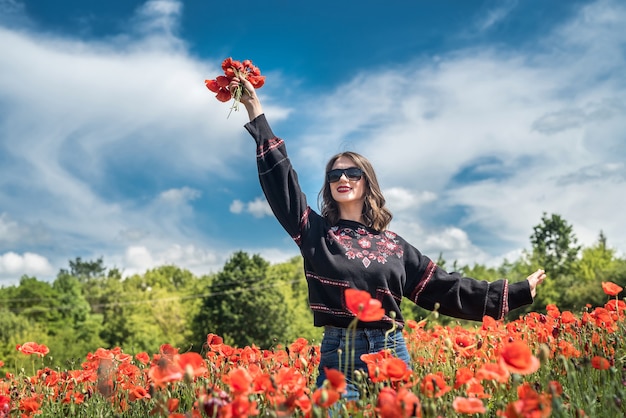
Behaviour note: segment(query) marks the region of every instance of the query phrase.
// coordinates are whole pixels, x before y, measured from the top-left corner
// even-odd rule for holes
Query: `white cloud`
[[[46,258],[40,255],[28,252],[20,255],[14,252],[8,252],[4,254],[0,254],[0,280],[5,281],[13,281],[17,282],[22,275],[41,276],[47,276],[53,273],[54,269]]]
[[[170,189],[163,192],[159,195],[159,200],[166,203],[171,204],[180,204],[197,199],[201,196],[201,192],[192,188],[186,187],[176,189]]]
[[[393,213],[408,210],[414,213],[419,207],[426,203],[434,201],[437,197],[435,193],[428,191],[415,192],[415,191],[400,187],[393,187],[383,191],[386,200],[386,204]]]
[[[258,197],[251,201],[245,203],[237,199],[232,202],[230,206],[230,212],[235,214],[248,213],[252,215],[256,218],[261,218],[267,216],[273,216],[273,213],[266,199],[262,197]]]
[[[488,30],[502,21],[508,16],[509,16],[518,4],[518,0],[506,0],[497,2],[497,6],[486,11],[477,22],[476,26],[479,31],[483,31]]]
[[[150,33],[156,32],[171,35],[175,32],[179,25],[179,21],[182,13],[183,5],[181,2],[172,0],[150,0],[138,8],[136,19],[140,24],[140,28],[144,31]]]
[[[232,252],[218,252],[197,247],[193,245],[187,245],[170,244],[160,247],[153,245],[149,248],[146,246],[131,246],[127,248],[124,257],[119,262],[124,266],[123,273],[124,277],[130,276],[134,274],[141,274],[150,269],[166,265],[175,265],[181,268],[184,268],[199,276],[216,272],[220,270]],[[117,256],[113,254],[110,258],[115,260]]]
[[[240,214],[244,211],[245,207],[245,204],[241,201],[237,199],[231,203],[231,204],[229,208],[230,212],[236,214]]]

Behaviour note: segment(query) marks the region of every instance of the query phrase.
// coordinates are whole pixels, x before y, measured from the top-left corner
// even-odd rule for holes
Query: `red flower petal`
[[[457,413],[468,414],[481,414],[486,412],[486,408],[481,400],[476,398],[466,398],[457,396],[453,401],[452,405],[454,409]]]
[[[366,291],[354,289],[346,289],[345,294],[346,303],[347,307],[352,313],[356,315],[359,320],[366,322],[378,321],[384,317],[385,312],[380,301],[372,298],[370,294]]]
[[[263,86],[265,82],[265,76],[255,75],[251,75],[247,77],[249,78],[248,79],[255,89],[257,89]]]
[[[610,368],[610,362],[606,358],[599,356],[594,356],[592,359],[591,363],[593,368],[600,370],[606,370]]]
[[[216,96],[217,99],[222,102],[226,102],[230,100],[232,96],[229,90],[228,90],[224,88],[220,88]]]
[[[221,65],[222,69],[225,71],[230,68],[233,67],[233,61],[232,57],[231,57],[224,59]]]
[[[205,80],[205,84],[208,89],[213,92],[216,93],[218,92],[220,87],[215,79],[211,80]]]
[[[499,361],[502,366],[508,369],[508,372],[520,374],[528,374],[533,373],[539,369],[540,365],[539,359],[532,354],[529,347],[522,341],[515,341],[505,345],[502,350]]]
[[[226,87],[229,85],[230,81],[227,77],[223,76],[218,76],[216,79],[216,81],[219,87]]]
[[[623,289],[623,288],[616,284],[612,282],[603,282],[601,283],[604,293],[610,296],[617,296]]]

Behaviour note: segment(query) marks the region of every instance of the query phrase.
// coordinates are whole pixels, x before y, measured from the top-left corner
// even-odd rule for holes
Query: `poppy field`
[[[83,362],[72,369],[52,369],[44,365],[49,348],[35,342],[26,342],[15,348],[24,355],[24,366],[10,371],[0,359],[0,417],[190,417],[319,417],[334,416],[367,417],[454,417],[458,416],[515,417],[613,417],[626,415],[625,321],[626,303],[618,298],[622,288],[610,282],[601,285],[608,298],[605,306],[587,307],[581,312],[560,311],[557,306],[548,305],[545,313],[531,312],[513,321],[496,321],[489,317],[472,327],[438,324],[436,313],[419,322],[408,320],[404,332],[412,362],[412,369],[391,355],[393,348],[364,356],[368,371],[357,375],[356,384],[361,394],[359,401],[347,401],[340,396],[347,386],[342,372],[329,370],[324,388],[315,388],[320,344],[300,338],[290,344],[263,351],[254,345],[240,348],[227,345],[220,336],[208,334],[203,353],[187,352],[163,343],[158,353],[126,354],[122,348],[98,349],[87,354]],[[355,292],[346,296],[356,319],[373,320],[380,313],[375,301]]]

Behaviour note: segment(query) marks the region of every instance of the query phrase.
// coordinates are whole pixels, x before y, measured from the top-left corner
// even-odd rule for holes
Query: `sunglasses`
[[[345,174],[348,180],[353,181],[357,181],[362,178],[363,172],[360,168],[356,167],[348,167],[350,168],[339,169],[335,169],[331,170],[326,173],[327,181],[330,183],[334,183],[339,181],[341,177]]]

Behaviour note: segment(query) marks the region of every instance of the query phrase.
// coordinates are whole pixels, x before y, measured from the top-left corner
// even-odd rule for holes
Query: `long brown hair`
[[[371,164],[366,158],[359,154],[351,151],[346,151],[333,156],[328,162],[326,166],[325,173],[331,170],[335,162],[342,157],[346,157],[353,161],[356,167],[360,168],[363,172],[366,183],[364,204],[363,209],[363,216],[366,226],[378,231],[385,231],[392,219],[392,214],[385,206],[385,199],[380,189],[375,172]],[[330,186],[325,177],[324,184],[318,195],[318,203],[320,207],[322,216],[324,217],[333,225],[337,224],[340,218],[338,204],[332,197]]]

